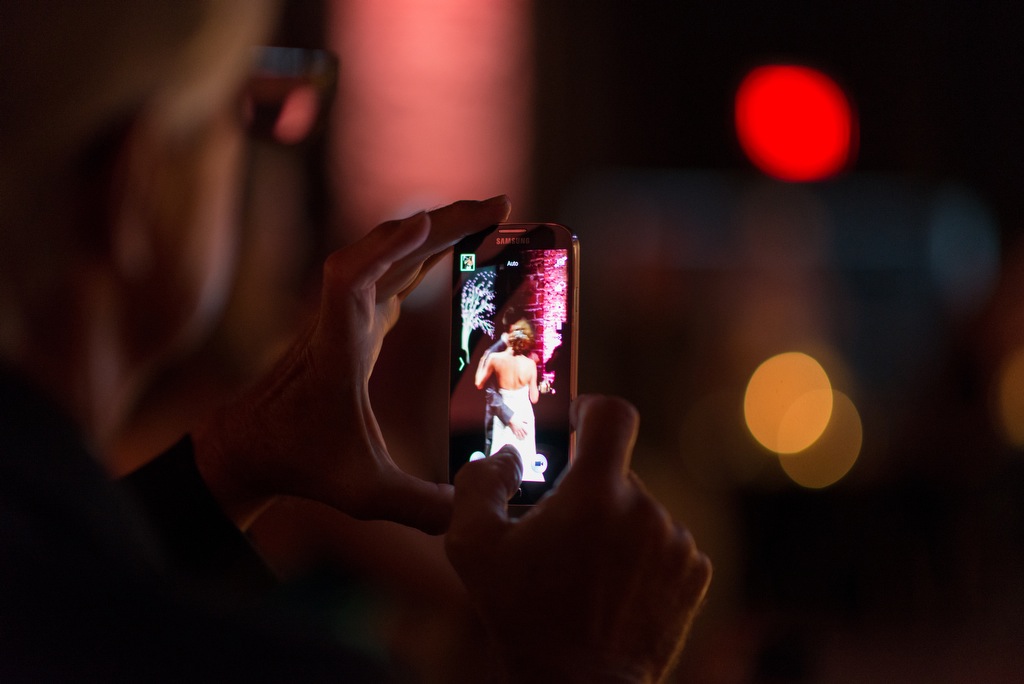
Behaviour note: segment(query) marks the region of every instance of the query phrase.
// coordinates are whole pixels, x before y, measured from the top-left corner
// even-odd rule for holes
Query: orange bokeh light
[[[766,65],[752,70],[742,81],[735,98],[735,123],[740,144],[751,161],[765,173],[781,180],[799,182],[822,180],[835,174],[845,168],[852,157],[855,134],[855,121],[850,103],[841,88],[830,78],[821,72],[807,67],[791,65]]]
[[[789,352],[772,357],[759,366],[749,381],[744,398],[744,414],[748,428],[757,441],[771,451],[782,454],[799,452],[809,447],[821,436],[829,422],[833,406],[833,392],[829,378],[819,363],[808,355],[798,352]]]
[[[837,391],[832,393],[832,414],[828,425],[819,439],[807,449],[795,454],[780,454],[779,462],[786,475],[795,483],[805,488],[820,489],[836,483],[847,475],[859,457],[863,441],[863,428],[859,413],[852,401],[843,393]]]
[[[1020,348],[1008,357],[1003,364],[998,379],[998,386],[997,407],[999,423],[1004,437],[1011,446],[1018,448],[1024,448],[1024,348]]]

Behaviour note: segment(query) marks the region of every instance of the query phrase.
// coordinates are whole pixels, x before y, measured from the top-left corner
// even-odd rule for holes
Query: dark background
[[[644,419],[635,465],[710,551],[720,573],[685,664],[697,681],[1011,681],[1023,671],[1019,658],[1024,530],[1024,460],[995,436],[988,407],[995,350],[1021,343],[1005,334],[1023,315],[1017,277],[1024,180],[1024,51],[1021,47],[1024,7],[1011,2],[942,3],[907,0],[880,3],[772,2],[598,2],[535,2],[537,71],[534,191],[536,215],[593,224],[577,226],[583,246],[584,283],[581,298],[581,388],[622,393],[639,405]],[[731,363],[714,355],[716,330],[731,311],[715,306],[745,268],[741,265],[694,273],[670,257],[634,264],[641,277],[615,264],[637,234],[627,220],[614,227],[566,203],[594,173],[634,183],[637,171],[657,184],[681,170],[757,184],[759,175],[744,157],[732,127],[732,97],[744,73],[766,62],[798,63],[822,69],[843,86],[859,117],[859,151],[853,165],[838,179],[810,185],[815,194],[865,178],[882,179],[883,195],[953,183],[972,189],[992,210],[1002,241],[1000,285],[990,299],[965,318],[953,320],[937,311],[929,294],[909,295],[922,285],[913,269],[858,274],[858,287],[837,252],[810,288],[823,288],[834,343],[849,353],[853,337],[878,337],[889,316],[914,321],[903,341],[880,342],[851,360],[866,437],[861,459],[846,479],[822,491],[803,490],[766,474],[715,488],[693,477],[694,451],[743,453],[745,446],[721,447],[719,436],[683,443],[677,428],[689,411],[720,384],[736,389],[744,368],[734,368],[731,383],[706,369]],[[843,306],[830,292],[830,278],[842,279],[855,306]],[[864,379],[886,353],[891,382]],[[589,235],[594,223],[615,235]],[[671,188],[659,195],[673,203]]]

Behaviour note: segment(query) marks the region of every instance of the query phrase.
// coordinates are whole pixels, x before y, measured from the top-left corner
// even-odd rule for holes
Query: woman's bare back
[[[504,352],[493,354],[491,359],[499,388],[515,390],[535,382],[536,374],[536,364],[530,357],[512,354],[508,349]]]

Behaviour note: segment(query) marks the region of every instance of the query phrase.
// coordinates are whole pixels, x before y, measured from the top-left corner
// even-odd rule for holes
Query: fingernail
[[[409,231],[421,225],[426,219],[427,215],[427,211],[419,211],[419,212],[401,220],[398,225],[398,231]]]
[[[506,194],[501,194],[490,198],[483,201],[482,204],[487,205],[491,205],[510,204],[510,200]]]
[[[517,482],[521,482],[524,475],[523,470],[522,460],[517,450],[512,445],[505,445],[494,455],[497,456],[507,457],[506,460],[511,460],[516,468],[516,474]]]

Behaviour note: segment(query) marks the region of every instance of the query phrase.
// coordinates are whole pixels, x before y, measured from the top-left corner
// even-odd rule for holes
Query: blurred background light
[[[831,419],[819,438],[808,448],[798,453],[790,454],[780,454],[779,461],[782,468],[792,481],[805,488],[818,489],[830,486],[844,477],[852,468],[859,456],[863,440],[863,431],[860,415],[851,399],[841,392],[835,391],[831,393],[832,402]]]
[[[364,232],[377,223],[461,198],[484,198],[507,192],[521,208],[527,204],[527,179],[532,147],[532,37],[529,2],[484,2],[461,0],[367,2],[359,0],[340,0],[332,5],[334,17],[330,42],[340,57],[339,88],[340,99],[336,114],[337,135],[333,141],[338,207],[354,230]]]
[[[932,276],[951,312],[962,315],[972,313],[987,300],[993,289],[999,272],[1000,242],[996,221],[989,207],[974,193],[960,186],[946,186],[939,189],[932,200],[929,220],[927,253]]]
[[[773,452],[787,454],[803,451],[815,443],[825,430],[833,411],[833,392],[827,374],[816,360],[802,352],[787,352],[769,358],[756,369],[748,383],[744,399],[744,415],[748,429],[758,442]]]
[[[1013,352],[1004,363],[998,378],[998,413],[1000,428],[1005,439],[1012,446],[1018,448],[1024,448],[1024,346]]]
[[[821,180],[834,175],[845,168],[853,156],[856,130],[854,116],[848,99],[841,88],[824,73],[807,67],[794,65],[768,65],[754,68],[741,82],[735,97],[735,125],[740,144],[751,161],[766,174],[781,180],[800,182]]]
[[[914,415],[906,407],[918,404],[940,378],[953,331],[983,312],[984,297],[955,305],[938,282],[934,254],[953,255],[954,247],[936,247],[936,214],[951,215],[941,207],[959,207],[957,215],[980,218],[995,216],[984,196],[959,183],[932,183],[866,173],[849,174],[825,183],[793,184],[746,174],[687,169],[674,170],[606,168],[583,177],[568,194],[559,218],[580,231],[586,254],[582,262],[581,339],[605,339],[607,330],[629,330],[622,343],[581,345],[581,383],[613,388],[641,406],[644,415],[668,421],[673,436],[678,434],[678,412],[668,407],[682,396],[689,406],[717,389],[743,394],[752,370],[773,354],[792,349],[809,353],[827,368],[833,385],[857,397],[870,450],[860,458],[879,459],[892,431],[904,430]],[[977,255],[994,248],[992,277],[997,277],[1002,248],[989,232],[1001,229],[981,221],[981,237],[973,236]],[[940,230],[945,236],[971,230],[950,226]]]

